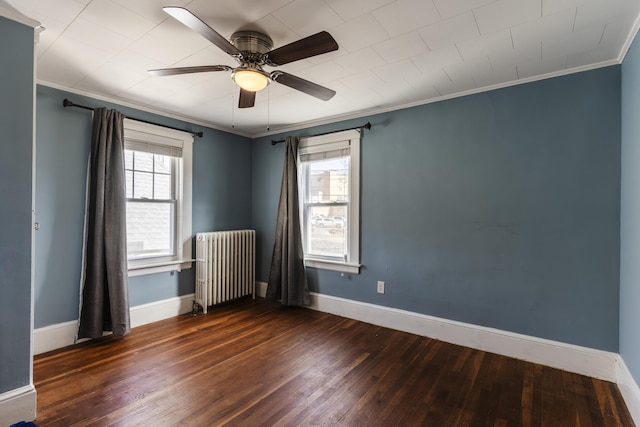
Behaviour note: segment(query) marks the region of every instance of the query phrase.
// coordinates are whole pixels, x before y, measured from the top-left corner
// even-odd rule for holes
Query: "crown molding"
[[[255,139],[273,135],[305,129],[312,127],[324,125],[386,113],[439,102],[471,95],[534,82],[568,75],[621,64],[619,58],[601,62],[545,74],[511,81],[494,85],[465,91],[400,105],[391,107],[381,108],[374,108],[337,116],[333,116],[326,118],[298,123],[294,125],[277,128],[273,128],[268,132],[261,133],[252,135],[251,138]]]
[[[63,91],[97,100],[106,102],[154,114],[160,116],[181,121],[192,124],[248,138],[253,137],[249,134],[240,132],[235,129],[225,128],[210,122],[200,120],[187,116],[180,115],[172,112],[151,107],[147,105],[124,100],[119,98],[95,94],[90,92],[76,89],[39,79],[35,82],[40,85]]]
[[[23,14],[4,1],[0,0],[0,15],[6,18],[33,28],[36,28],[41,26],[40,22],[29,17]]]
[[[621,49],[620,53],[618,57],[618,61],[621,65],[626,56],[640,28],[640,15],[638,15],[627,38],[624,43]]]

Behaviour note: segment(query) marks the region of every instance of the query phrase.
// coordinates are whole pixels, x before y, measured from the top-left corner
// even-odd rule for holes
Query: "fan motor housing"
[[[272,49],[273,45],[271,38],[266,35],[256,31],[238,31],[233,34],[230,40],[233,45],[241,51],[262,54],[269,52]]]

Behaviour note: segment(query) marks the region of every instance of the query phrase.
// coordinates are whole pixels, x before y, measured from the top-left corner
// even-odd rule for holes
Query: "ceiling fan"
[[[272,81],[282,84],[325,101],[331,99],[336,92],[328,88],[279,70],[268,72],[262,66],[277,66],[333,51],[338,49],[337,43],[328,32],[323,31],[291,43],[273,50],[273,42],[268,36],[256,31],[238,31],[231,36],[231,43],[187,9],[180,7],[163,7],[164,11],[183,24],[205,38],[238,61],[240,65],[236,68],[224,65],[208,65],[148,70],[153,76],[161,76],[218,71],[231,71],[233,80],[240,86],[239,108],[253,107],[255,102],[255,93],[265,88]]]

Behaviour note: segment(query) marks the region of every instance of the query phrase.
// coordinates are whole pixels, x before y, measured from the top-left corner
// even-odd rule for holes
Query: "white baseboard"
[[[636,425],[640,425],[640,389],[627,367],[622,357],[618,355],[617,362],[617,384],[629,411]]]
[[[29,385],[0,394],[0,425],[7,426],[22,421],[33,421],[36,417],[36,391],[33,385]]]
[[[259,297],[265,298],[268,284],[265,282],[261,282],[257,281],[255,287],[256,292],[256,296]]]
[[[311,292],[312,302],[310,308],[316,310],[393,329],[411,333],[455,344],[511,357],[609,381],[616,382],[617,362],[619,354],[511,332],[407,311]],[[257,296],[266,295],[266,282],[256,282]]]
[[[33,334],[33,345],[34,355],[36,355],[67,346],[73,344],[77,329],[78,322],[75,320],[34,329]]]
[[[412,312],[315,293],[311,293],[312,304],[310,308],[369,323],[476,349],[503,355],[609,381],[616,381],[616,353],[608,352],[486,327],[436,317]]]
[[[137,306],[130,308],[130,320],[132,328],[173,317],[190,312],[193,306],[194,294],[189,294],[181,296]]]
[[[130,308],[130,320],[132,328],[187,313],[191,311],[194,294],[189,294],[181,296],[159,301]],[[34,349],[34,354],[39,354],[68,346],[73,344],[77,330],[77,320],[71,321],[35,329],[33,333]]]

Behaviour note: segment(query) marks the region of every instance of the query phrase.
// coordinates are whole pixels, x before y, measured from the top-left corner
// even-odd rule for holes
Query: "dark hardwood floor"
[[[634,426],[633,422],[615,384],[501,356],[305,309],[282,308],[277,304],[258,299],[241,301],[196,317],[183,316],[136,328],[124,338],[105,338],[37,356],[34,363],[34,380],[38,395],[38,416],[35,422],[40,426],[199,426],[234,425],[244,426],[301,425],[352,426]]]

